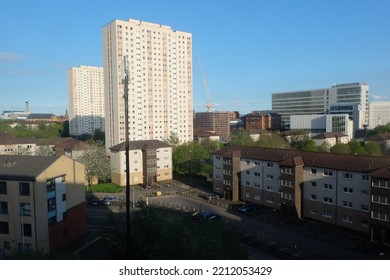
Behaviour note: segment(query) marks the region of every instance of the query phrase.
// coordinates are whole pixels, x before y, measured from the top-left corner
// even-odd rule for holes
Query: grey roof
[[[0,155],[0,180],[19,180],[34,181],[39,175],[56,161],[58,157],[32,156],[22,155]]]
[[[326,139],[340,137],[346,137],[347,135],[341,132],[326,132],[322,133],[311,138],[314,139]]]
[[[390,166],[390,157],[366,156],[361,156],[314,152],[303,152],[295,150],[279,149],[255,147],[243,146],[227,146],[213,153],[215,155],[220,155],[224,157],[231,157],[233,151],[241,151],[241,158],[256,159],[265,161],[276,162],[282,165],[292,166],[297,165],[303,165],[311,167],[326,168],[336,170],[342,170],[356,172],[370,173]]]
[[[170,145],[164,142],[157,140],[139,140],[137,141],[129,141],[129,149],[132,150],[149,150],[147,149],[155,150],[161,148],[167,147],[171,147]],[[125,141],[121,143],[116,145],[110,148],[111,151],[125,151]]]
[[[27,116],[27,119],[49,119],[55,115],[48,113],[32,113]]]

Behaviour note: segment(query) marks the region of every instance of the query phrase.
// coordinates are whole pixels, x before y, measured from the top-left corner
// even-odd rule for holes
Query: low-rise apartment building
[[[6,257],[17,252],[28,251],[43,253],[55,252],[86,234],[85,194],[84,185],[85,180],[84,165],[65,156],[57,157],[23,156],[8,156],[0,155],[0,249]]]
[[[172,147],[164,142],[157,140],[140,140],[138,141],[129,141],[129,157],[130,179],[130,185],[143,184],[148,185],[152,185],[155,183],[172,179]],[[111,147],[112,182],[121,186],[126,186],[126,151],[125,142]]]
[[[340,155],[325,153],[315,153],[290,150],[235,146],[227,146],[215,152],[213,156],[214,164],[214,191],[228,199],[235,201],[239,200],[249,203],[254,203],[281,210],[286,213],[294,214],[298,217],[316,220],[355,230],[366,234],[376,241],[390,243],[390,188],[390,157],[383,157]]]

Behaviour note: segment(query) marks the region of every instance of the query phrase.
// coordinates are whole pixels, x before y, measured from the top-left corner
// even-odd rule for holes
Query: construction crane
[[[204,85],[205,86],[208,100],[206,105],[207,111],[207,112],[211,112],[213,110],[213,106],[211,102],[211,99],[209,91],[205,77],[202,65],[200,60],[198,57],[198,61],[201,72]]]

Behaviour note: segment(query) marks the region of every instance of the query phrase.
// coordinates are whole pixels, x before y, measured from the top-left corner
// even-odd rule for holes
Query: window
[[[352,179],[353,178],[353,174],[351,173],[345,172],[344,174],[344,178],[348,179]]]
[[[312,187],[316,187],[317,186],[317,182],[313,181],[311,181],[311,185]]]
[[[33,236],[32,235],[32,229],[31,224],[29,224],[23,223],[22,226],[22,236],[29,237]]]
[[[260,173],[258,172],[254,172],[254,174],[256,177],[260,177]]]
[[[275,202],[274,201],[273,197],[267,197],[266,200],[266,202],[271,203]]]
[[[323,200],[324,203],[327,203],[332,204],[333,200],[332,198],[328,197],[324,197]]]
[[[324,183],[323,188],[327,190],[332,190],[333,188],[334,187],[330,184],[325,184]]]
[[[324,170],[324,174],[323,172],[324,176],[332,176],[333,174],[334,173],[330,170]]]
[[[48,212],[55,210],[56,210],[56,198],[51,198],[47,200]]]
[[[312,168],[310,173],[312,174],[316,174],[317,172],[317,170],[313,168],[313,170]]]
[[[362,190],[361,192],[362,196],[369,196],[369,191],[365,190]]]
[[[21,182],[19,184],[19,194],[23,196],[29,196],[30,194],[30,188],[29,183]]]
[[[310,210],[310,214],[317,214],[317,212],[315,208],[311,207]]]
[[[353,189],[348,187],[344,187],[343,190],[345,193],[353,193]]]
[[[8,214],[8,203],[6,202],[0,202],[0,214]]]
[[[65,193],[63,194],[62,195],[62,201],[66,201],[66,193]]]
[[[0,194],[7,194],[7,182],[3,181],[0,181]]]
[[[323,216],[328,218],[332,218],[332,211],[324,210],[323,212]]]
[[[10,242],[8,241],[4,241],[4,249],[10,249]]]
[[[311,200],[317,200],[317,196],[315,194],[311,194]]]
[[[369,211],[369,206],[364,204],[362,204],[361,207],[362,210],[365,211]]]
[[[267,163],[267,167],[273,167],[273,163]]]
[[[352,223],[352,217],[348,215],[343,215],[342,217],[342,221],[345,222]]]
[[[347,207],[352,208],[353,207],[353,203],[351,202],[346,201],[342,201],[344,207]]]
[[[362,175],[362,180],[365,181],[369,181],[370,177],[367,175]]]
[[[267,174],[266,177],[267,179],[272,180],[273,180],[273,175]]]
[[[9,226],[8,222],[0,222],[0,234],[9,234]]]

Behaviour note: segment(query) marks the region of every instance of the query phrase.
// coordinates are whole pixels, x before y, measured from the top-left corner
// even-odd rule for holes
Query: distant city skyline
[[[370,87],[370,101],[390,101],[390,39],[388,35],[390,2],[383,0],[370,1],[356,0],[314,2],[309,0],[247,1],[180,1],[176,0],[139,2],[120,0],[107,3],[103,1],[33,1],[19,0],[2,3],[0,14],[2,41],[0,48],[0,112],[7,110],[23,111],[27,100],[32,113],[53,113],[62,116],[68,109],[67,69],[83,65],[102,67],[102,27],[116,18],[125,20],[129,18],[171,26],[174,30],[191,32],[193,36],[193,109],[198,112],[206,111],[208,99],[199,64],[202,64],[214,111],[238,111],[243,114],[256,110],[271,110],[271,93],[328,87],[336,83],[366,82]]]

